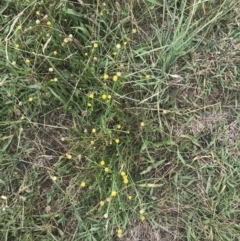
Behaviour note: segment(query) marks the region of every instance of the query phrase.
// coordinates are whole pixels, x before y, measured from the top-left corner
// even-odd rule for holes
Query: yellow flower
[[[20,118],[22,120],[26,119],[24,118],[26,117],[22,115]]]
[[[101,16],[103,16],[103,12],[102,11],[98,14]]]
[[[116,144],[119,144],[120,142],[121,141],[117,138],[118,139],[115,139]]]
[[[113,52],[113,55],[116,56],[117,54],[117,52]]]
[[[68,38],[64,38],[64,43],[68,43]]]
[[[132,200],[132,196],[130,195],[128,195],[128,200]]]
[[[99,205],[100,203],[100,206],[102,206],[104,205],[104,201],[100,201]]]
[[[86,185],[86,184],[83,180],[80,185],[83,189]]]
[[[22,30],[22,25],[20,25],[16,28],[19,30]]]
[[[93,46],[94,48],[98,48],[98,43],[94,43]]]
[[[57,179],[57,177],[55,176],[51,176],[49,177],[53,180],[51,181],[56,181]]]
[[[124,64],[121,63],[120,66],[120,68],[124,68]]]
[[[124,45],[127,45],[127,41],[124,41]]]
[[[124,184],[128,184],[128,182],[129,182],[127,178],[123,180]]]
[[[94,145],[95,142],[93,141],[89,142],[92,144],[90,145]]]
[[[106,80],[109,79],[109,75],[108,74],[104,74],[103,78]]]
[[[51,26],[51,22],[49,20],[47,23],[48,26]]]
[[[68,154],[66,154],[66,158],[70,160],[71,158],[72,160],[72,155]]]
[[[84,56],[88,56],[88,53],[86,52],[85,51]]]
[[[117,192],[116,191],[112,191],[111,195],[112,197],[116,197],[117,196]]]
[[[49,72],[53,72],[53,68],[49,68]]]
[[[36,11],[36,15],[40,15],[40,11]]]
[[[111,95],[108,95],[108,99],[111,99]]]
[[[150,79],[151,76],[148,74],[144,77],[146,77],[146,79]]]
[[[117,49],[120,49],[121,47],[120,43],[119,45],[118,43],[116,46]]]
[[[52,52],[54,53],[52,54],[57,55],[57,51],[56,50]]]
[[[36,24],[40,24],[40,20],[36,20]]]
[[[121,238],[123,234],[123,230],[122,229],[118,229],[117,231],[117,235],[120,239]]]
[[[94,98],[94,94],[93,93],[89,93],[88,96],[91,100],[92,99]]]
[[[116,75],[114,75],[112,79],[113,79],[114,83],[115,82],[118,80],[118,76]]]
[[[15,44],[15,47],[18,48],[21,46],[19,44]]]
[[[25,59],[25,63],[28,64],[30,63],[30,61],[27,57],[27,59]]]
[[[119,78],[121,76],[121,72],[117,72],[116,74]]]
[[[28,101],[31,102],[33,101],[33,97],[29,97]]]
[[[108,213],[105,213],[104,216],[104,218],[108,218]]]
[[[101,166],[104,166],[105,165],[105,161],[103,159],[100,163]]]
[[[59,79],[55,77],[53,80],[53,82],[57,82],[58,80]]]
[[[144,121],[143,123],[142,121],[140,124],[141,127],[144,127],[145,125]]]
[[[146,219],[144,215],[141,215],[140,217],[141,221],[144,221]]]
[[[87,106],[90,107],[93,105],[91,103],[87,103]]]
[[[117,126],[117,129],[121,129],[121,125],[119,123]]]
[[[96,133],[96,129],[94,127],[92,130],[92,133]]]
[[[136,33],[137,31],[138,30],[134,28],[133,30],[132,28],[132,33]]]
[[[120,174],[122,177],[126,176],[126,174],[123,170]]]
[[[103,94],[102,97],[103,100],[106,100],[107,99],[107,95],[105,94]]]
[[[109,168],[107,167],[106,166],[104,170],[106,173],[109,172]]]

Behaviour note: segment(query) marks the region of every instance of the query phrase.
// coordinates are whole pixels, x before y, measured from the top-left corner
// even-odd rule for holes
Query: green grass
[[[0,0],[0,146],[0,241],[20,240],[90,240],[140,240],[235,241],[240,240],[239,214],[240,210],[239,117],[240,15],[238,0],[221,0],[207,1],[187,0],[177,1],[135,0],[123,2],[103,1],[32,1]]]

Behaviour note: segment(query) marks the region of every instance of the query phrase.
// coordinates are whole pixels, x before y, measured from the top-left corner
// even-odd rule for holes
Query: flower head
[[[127,176],[124,176],[123,180],[124,184],[128,184],[129,181],[128,180]]]
[[[120,174],[122,177],[126,176],[126,174],[123,170]]]
[[[51,22],[49,20],[47,23],[48,26],[51,26]]]
[[[33,97],[29,97],[28,101],[31,102],[33,101]]]
[[[30,63],[30,61],[27,57],[27,59],[25,59],[25,63],[28,64]]]
[[[72,160],[72,155],[68,154],[66,154],[66,158],[70,160],[71,158]]]
[[[132,196],[130,195],[128,195],[128,200],[132,200]]]
[[[86,185],[86,184],[83,180],[80,185],[83,189]]]
[[[132,28],[132,33],[136,33],[137,31],[138,30],[134,28],[133,30]]]
[[[109,168],[107,167],[106,166],[104,170],[107,174],[109,172]]]
[[[49,177],[53,180],[51,181],[56,181],[57,179],[57,177],[55,176],[51,176]]]
[[[118,80],[118,76],[116,75],[114,75],[112,79],[113,79],[114,83],[115,82]]]
[[[118,43],[116,46],[117,49],[120,49],[121,47],[120,43],[119,45]]]
[[[100,206],[102,206],[104,205],[104,201],[100,201],[99,205],[100,203]]]
[[[18,48],[21,46],[19,44],[15,44],[15,47]]]
[[[116,191],[112,191],[111,195],[112,197],[116,197],[117,196],[117,192]]]
[[[123,230],[122,229],[118,229],[117,231],[117,235],[120,239],[121,238],[123,234]]]
[[[108,74],[104,74],[103,78],[106,80],[109,79],[109,75]]]
[[[96,129],[94,127],[92,130],[92,133],[96,133]]]
[[[117,138],[118,139],[115,139],[116,144],[119,144],[120,142],[121,141]]]
[[[52,52],[54,53],[52,54],[57,55],[57,51],[56,50]]]
[[[103,159],[100,163],[101,166],[104,166],[105,165],[105,161]]]
[[[92,99],[94,98],[94,94],[93,93],[89,93],[88,96],[91,100]]]
[[[22,25],[19,25],[17,28],[17,30],[22,30]]]
[[[106,100],[107,99],[107,95],[105,94],[103,94],[102,97],[103,100]]]
[[[94,48],[98,48],[98,43],[94,43],[93,46]]]
[[[144,221],[146,219],[144,215],[141,215],[140,217],[141,221]]]
[[[36,24],[40,24],[40,20],[36,20]]]

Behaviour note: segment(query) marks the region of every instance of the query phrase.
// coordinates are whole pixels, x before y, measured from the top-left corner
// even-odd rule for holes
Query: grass
[[[176,1],[134,0],[125,2],[103,1],[26,1],[0,0],[0,72],[0,130],[0,240],[6,241],[15,240],[152,240],[188,240],[211,240],[236,241],[240,239],[239,212],[240,195],[239,132],[240,119],[239,112],[239,34],[240,6],[237,0],[193,1]]]

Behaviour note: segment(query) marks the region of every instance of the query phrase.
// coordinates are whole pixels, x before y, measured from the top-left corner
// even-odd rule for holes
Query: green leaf
[[[181,155],[178,149],[177,153],[178,159],[185,165],[186,165],[186,161],[184,159]]]
[[[156,168],[162,164],[165,160],[164,158],[163,160],[161,160],[157,162],[152,165],[147,167],[147,169],[146,169],[140,173],[141,175],[145,174],[149,172],[153,169]]]
[[[146,0],[149,2],[155,5],[161,6],[162,5],[158,2],[160,1],[154,0]]]

